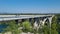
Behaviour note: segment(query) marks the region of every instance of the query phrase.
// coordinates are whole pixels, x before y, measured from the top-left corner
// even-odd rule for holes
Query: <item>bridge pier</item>
[[[15,20],[16,24],[23,22],[22,21],[22,19],[17,19],[19,20]]]
[[[33,27],[34,22],[34,18],[30,18],[29,21]]]
[[[39,22],[40,20],[40,25],[44,26],[45,22],[49,23],[51,27],[52,19],[54,17],[48,17],[50,18],[47,17],[43,19],[40,18]]]
[[[51,18],[47,18],[49,19],[50,26],[51,28],[52,18],[53,17],[49,17]]]

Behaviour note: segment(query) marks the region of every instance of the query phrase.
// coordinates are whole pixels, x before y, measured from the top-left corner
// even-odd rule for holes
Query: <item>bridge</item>
[[[54,15],[0,15],[0,21],[6,21],[15,20],[17,22],[23,19],[27,19],[30,20],[31,23],[33,18],[34,20],[35,23],[38,22],[42,23],[43,26],[46,21],[48,18],[49,23],[51,24],[52,19]]]
[[[33,24],[34,27],[32,28],[37,29],[38,32],[39,27],[43,28],[41,27],[45,25],[45,23],[50,23],[48,24],[50,28],[51,27],[52,19],[54,16],[55,15],[0,15],[0,22],[4,22],[8,21],[8,22],[12,20],[13,20],[17,23],[15,24],[22,23],[23,23],[23,21],[27,20],[32,24]],[[22,28],[17,28],[20,29]],[[1,28],[1,24],[0,27]],[[0,31],[1,33],[1,30]]]

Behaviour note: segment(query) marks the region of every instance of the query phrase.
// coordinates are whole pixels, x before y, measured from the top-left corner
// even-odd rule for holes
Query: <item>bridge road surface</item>
[[[32,18],[40,17],[44,17],[53,16],[51,15],[0,15],[0,21],[4,21],[11,20],[23,19]]]

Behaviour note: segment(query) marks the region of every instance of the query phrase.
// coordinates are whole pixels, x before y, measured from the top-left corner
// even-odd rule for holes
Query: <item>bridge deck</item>
[[[21,19],[32,18],[40,17],[44,17],[53,16],[51,15],[0,15],[0,21],[11,20]]]

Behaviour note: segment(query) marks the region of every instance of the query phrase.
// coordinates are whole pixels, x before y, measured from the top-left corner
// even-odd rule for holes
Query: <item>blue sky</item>
[[[0,13],[60,13],[60,0],[0,0]]]

